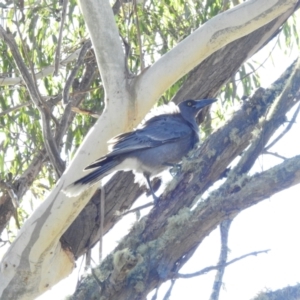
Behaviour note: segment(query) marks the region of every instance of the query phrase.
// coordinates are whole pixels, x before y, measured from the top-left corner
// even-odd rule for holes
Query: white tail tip
[[[73,183],[63,189],[62,192],[68,196],[69,197],[74,197],[78,196],[86,190],[90,185],[86,184],[87,185],[77,184],[76,185]]]

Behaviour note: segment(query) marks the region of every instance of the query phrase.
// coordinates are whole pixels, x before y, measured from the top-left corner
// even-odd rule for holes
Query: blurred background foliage
[[[138,1],[138,0],[111,1],[127,58],[128,69],[133,74],[137,74],[150,65],[205,22],[221,12],[234,6],[237,1],[206,0],[208,1],[182,0],[154,0]],[[0,3],[0,22],[3,28],[12,32],[25,63],[36,81],[41,97],[47,102],[52,114],[51,129],[55,132],[64,112],[64,107],[61,101],[64,86],[76,62],[75,58],[59,69],[58,75],[54,77],[53,72],[42,75],[47,68],[54,65],[62,17],[62,1],[54,0],[35,1],[31,0],[17,1],[5,0]],[[7,84],[4,79],[15,79],[21,76],[9,49],[4,40],[0,41],[0,179],[11,185],[24,174],[37,156],[44,148],[41,118],[40,113],[31,100],[26,87],[22,80]],[[70,97],[83,96],[77,106],[79,110],[72,113],[67,130],[59,147],[61,158],[68,164],[86,134],[96,120],[95,115],[100,115],[104,107],[104,93],[99,72],[96,70],[91,83],[85,90],[76,89],[82,80],[88,63],[96,66],[96,61],[92,50],[89,50],[77,74],[70,92]],[[232,110],[235,104],[251,94],[260,84],[259,69],[263,67],[263,63],[250,60],[244,64],[226,85],[220,91],[218,97],[222,99],[213,117],[217,123],[224,122],[226,113]],[[69,0],[63,30],[60,55],[61,61],[80,48],[88,39],[88,34],[76,0]],[[18,212],[20,224],[44,197],[45,191],[50,190],[57,180],[53,167],[46,156],[40,171],[20,205]],[[299,47],[299,38],[297,28],[297,21],[294,16],[284,25],[279,36],[274,37],[276,41],[275,46],[287,53],[293,47]],[[164,93],[157,104],[168,103],[184,82],[185,76]],[[265,59],[272,59],[272,52]]]

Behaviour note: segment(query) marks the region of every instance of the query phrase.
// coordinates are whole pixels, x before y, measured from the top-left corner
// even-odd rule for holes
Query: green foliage
[[[204,7],[202,1],[171,1],[167,0],[163,1],[154,0],[146,1],[144,5],[137,5],[136,14],[132,3],[123,4],[117,18],[117,22],[121,35],[130,45],[131,52],[129,62],[129,67],[133,73],[139,73],[141,65],[141,53],[146,66],[155,62],[160,56],[164,54],[176,45],[181,40],[189,35],[202,24],[221,11],[221,1],[208,1]],[[141,46],[139,43],[139,30],[141,37]]]
[[[36,156],[44,149],[41,116],[38,110],[33,103],[25,86],[21,85],[0,85],[0,178],[7,179],[8,174],[10,174],[9,184],[15,182],[28,168]],[[20,52],[29,71],[37,74],[53,64],[58,40],[61,15],[61,7],[58,1],[44,1],[37,3],[30,0],[25,2],[22,9],[11,4],[6,6],[3,10],[4,20],[4,28],[9,28],[16,40]],[[76,1],[70,1],[65,23],[60,56],[63,59],[80,47],[83,39],[87,36],[83,19],[79,11]],[[58,77],[54,77],[52,73],[36,81],[41,97],[46,103],[50,99],[56,97],[62,93],[64,84],[75,62],[70,62],[65,69],[60,69]],[[75,130],[71,127],[67,133],[68,139],[68,147],[65,146],[64,159],[68,158],[70,154],[74,153],[86,133],[95,121],[93,117],[82,115],[75,115],[74,122],[77,126]],[[4,78],[10,78],[21,77],[8,46],[0,39],[0,50],[2,54],[0,60],[0,75]],[[47,180],[49,188],[56,182],[56,177],[53,172],[53,167],[47,162],[32,188],[32,192],[42,179]],[[51,129],[55,132],[64,110],[60,102],[48,103],[52,114]],[[92,112],[96,109],[101,112],[100,104],[89,101],[88,107]],[[77,75],[79,79],[83,76],[84,65]],[[97,89],[98,97],[93,97],[103,99],[103,93]],[[87,106],[84,102],[83,107]],[[75,131],[74,135],[70,134]]]

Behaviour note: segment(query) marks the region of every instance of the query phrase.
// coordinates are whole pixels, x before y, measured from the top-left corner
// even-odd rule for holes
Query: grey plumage
[[[64,191],[68,196],[76,196],[96,183],[109,174],[117,170],[132,170],[138,173],[142,173],[146,179],[154,199],[157,200],[150,182],[150,177],[155,176],[171,166],[177,164],[199,141],[199,129],[195,119],[196,116],[202,108],[213,103],[217,99],[206,99],[202,100],[188,100],[181,102],[178,106],[158,108],[155,115],[144,123],[140,128],[134,131],[118,135],[109,142],[111,145],[111,151],[107,154],[85,168],[85,170],[92,170],[92,172],[79,179],[67,187]]]

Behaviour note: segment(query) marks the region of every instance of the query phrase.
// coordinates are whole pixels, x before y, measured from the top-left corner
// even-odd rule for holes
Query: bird
[[[110,151],[105,155],[86,167],[84,170],[91,170],[90,173],[80,178],[65,188],[64,192],[67,196],[72,197],[77,196],[97,183],[103,178],[115,171],[120,170],[126,171],[131,170],[135,173],[142,174],[145,178],[155,203],[160,199],[155,194],[150,179],[171,167],[177,166],[184,156],[198,144],[199,140],[199,127],[196,121],[196,117],[203,108],[217,101],[217,99],[208,99],[194,100],[190,99],[182,102],[177,105],[173,104],[159,106],[141,126],[130,132],[123,133],[118,135],[109,141],[110,147]]]

